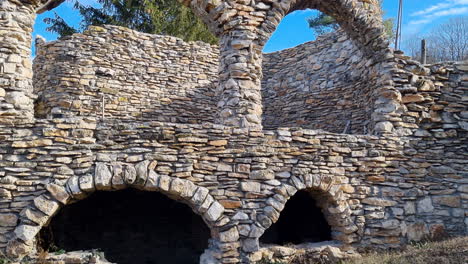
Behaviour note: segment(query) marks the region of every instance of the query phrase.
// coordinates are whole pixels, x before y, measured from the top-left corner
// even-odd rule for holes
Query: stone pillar
[[[248,128],[261,129],[262,108],[261,89],[261,84],[262,70],[261,72],[262,58],[261,48],[257,43],[255,34],[247,30],[234,29],[223,34],[220,39],[221,54],[219,71],[220,75],[220,81],[217,90],[217,94],[219,98],[218,107],[219,110],[218,115],[217,122],[224,125],[243,128]]]
[[[0,2],[0,125],[24,124],[33,122],[33,101],[34,99],[32,81],[31,42],[33,26],[36,17],[36,13],[33,5],[27,5],[17,1],[4,0]]]

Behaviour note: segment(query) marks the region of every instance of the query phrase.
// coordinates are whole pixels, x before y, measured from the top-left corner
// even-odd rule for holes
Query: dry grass
[[[373,253],[363,256],[363,258],[349,261],[342,262],[342,264],[468,264],[468,237],[460,237],[438,242],[426,242],[416,243],[409,246],[404,250],[396,252],[378,253]]]

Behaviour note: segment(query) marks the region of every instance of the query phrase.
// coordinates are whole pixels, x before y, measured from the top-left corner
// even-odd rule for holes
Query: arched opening
[[[282,245],[299,244],[311,242],[318,242],[327,241],[332,239],[331,232],[331,228],[327,222],[324,215],[321,210],[317,205],[315,200],[312,196],[310,192],[303,190],[295,194],[286,204],[284,209],[281,213],[278,221],[271,226],[266,231],[260,239],[260,243]]]
[[[298,1],[290,7],[280,11],[272,24],[279,22],[276,27],[265,27],[271,36],[271,40],[277,40],[281,37],[276,33],[294,31],[301,37],[294,37],[284,41],[286,49],[278,50],[278,46],[268,42],[263,55],[263,66],[262,93],[264,114],[262,120],[263,127],[267,129],[276,129],[280,127],[299,127],[311,129],[320,129],[334,133],[357,134],[369,134],[373,132],[373,115],[376,102],[378,87],[383,87],[386,77],[383,73],[385,56],[381,55],[386,52],[385,44],[387,37],[381,24],[379,11],[370,11],[356,10],[352,7],[346,7],[343,1],[338,0],[325,4],[319,1]],[[332,28],[340,29],[318,36],[309,27],[307,20],[318,10],[336,20]],[[372,12],[365,21],[358,17],[358,12]],[[291,48],[292,39],[301,44]],[[378,10],[378,5],[375,5],[374,9]],[[316,40],[303,43],[314,38]],[[278,29],[273,34],[272,29]],[[309,35],[308,39],[302,35]],[[374,42],[368,39],[379,40]],[[376,49],[374,45],[381,46]]]
[[[112,192],[97,192],[86,199],[77,203],[66,206],[54,217],[48,226],[42,229],[39,240],[41,248],[51,251],[62,249],[66,251],[98,249],[104,253],[108,261],[123,264],[139,263],[144,264],[174,263],[184,264],[199,263],[199,257],[208,246],[208,241],[210,237],[210,230],[203,221],[201,217],[192,212],[191,208],[179,202],[156,192],[145,192],[132,189],[127,189],[122,191]]]

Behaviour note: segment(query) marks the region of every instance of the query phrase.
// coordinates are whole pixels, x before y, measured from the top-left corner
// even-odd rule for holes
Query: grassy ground
[[[343,264],[468,264],[468,237],[463,237],[437,242],[417,243],[409,246],[404,250],[398,252],[380,253],[374,253],[363,256],[363,258],[350,261],[344,261]]]
[[[297,256],[295,259],[288,263],[276,262],[264,262],[268,264],[468,264],[468,236],[466,237],[454,238],[437,242],[420,242],[409,245],[403,250],[398,250],[379,252],[375,252],[362,255],[362,258],[347,260],[336,260],[326,255],[318,256],[314,255],[308,256],[307,255]]]

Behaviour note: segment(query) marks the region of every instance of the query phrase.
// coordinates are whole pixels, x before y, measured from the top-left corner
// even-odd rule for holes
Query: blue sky
[[[468,0],[404,0],[403,28],[402,39],[402,43],[407,38],[427,33],[432,28],[444,22],[451,17],[462,16],[468,15]],[[270,52],[292,47],[315,39],[313,32],[308,28],[306,19],[317,12],[309,9],[292,13],[284,18],[267,44],[264,49],[265,52]],[[81,19],[79,13],[73,9],[73,3],[68,0],[66,2],[55,9],[38,16],[34,29],[34,36],[38,34],[44,37],[49,41],[57,39],[57,35],[46,31],[47,26],[42,20],[47,17],[53,17],[55,12],[61,16],[71,25],[78,27]],[[383,8],[385,12],[385,17],[396,17],[398,9],[398,0],[384,0],[383,4]],[[86,5],[96,5],[96,0],[78,0]]]

